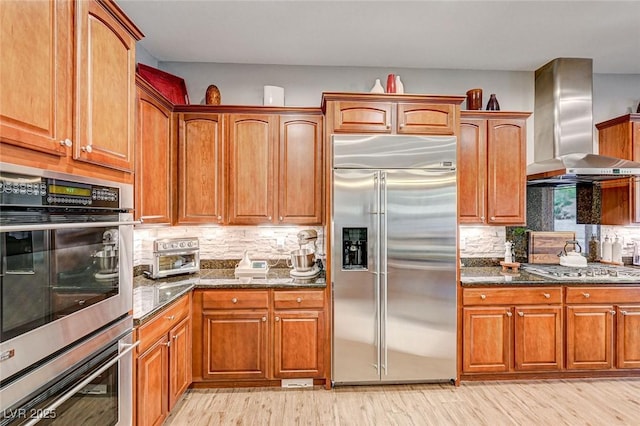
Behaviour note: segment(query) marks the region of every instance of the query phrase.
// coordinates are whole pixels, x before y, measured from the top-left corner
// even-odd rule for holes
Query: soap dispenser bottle
[[[607,262],[611,262],[612,260],[612,243],[608,235],[607,235],[602,245],[602,261]]]

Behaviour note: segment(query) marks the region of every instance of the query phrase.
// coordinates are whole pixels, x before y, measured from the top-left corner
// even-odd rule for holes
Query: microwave
[[[150,271],[145,271],[145,275],[150,278],[155,279],[163,278],[176,275],[198,273],[200,268],[199,246],[199,242],[197,238],[187,237],[183,238],[171,238],[155,240],[153,244],[153,259]]]

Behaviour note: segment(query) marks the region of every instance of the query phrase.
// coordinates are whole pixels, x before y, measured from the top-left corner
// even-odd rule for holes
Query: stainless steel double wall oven
[[[0,425],[34,423],[111,425],[131,423],[132,406],[132,332],[133,202],[133,189],[131,185],[0,163],[0,405],[2,409]]]

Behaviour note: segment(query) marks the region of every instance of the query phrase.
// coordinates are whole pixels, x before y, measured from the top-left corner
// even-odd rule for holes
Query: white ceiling
[[[559,57],[575,57],[594,58],[594,72],[640,74],[640,1],[427,1],[364,1],[292,0],[288,1],[118,0],[119,5],[146,36],[140,44],[160,62],[214,62],[219,63],[354,66],[533,71],[550,60]]]

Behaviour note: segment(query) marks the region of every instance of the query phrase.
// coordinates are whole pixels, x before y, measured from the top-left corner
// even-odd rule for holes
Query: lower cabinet
[[[191,383],[191,296],[187,294],[138,328],[137,332],[140,343],[138,347],[136,366],[136,393],[135,400],[137,425],[158,425],[162,424],[179,398]]]
[[[266,381],[287,378],[305,378],[324,379],[324,344],[325,335],[324,290],[309,290],[291,291],[267,289],[254,290],[199,290],[195,292],[194,309],[194,341],[193,350],[194,382],[215,382],[232,381],[237,384],[243,381]]]
[[[563,352],[562,293],[561,288],[539,288],[463,289],[463,373],[504,373],[514,371],[553,371],[561,369]]]

